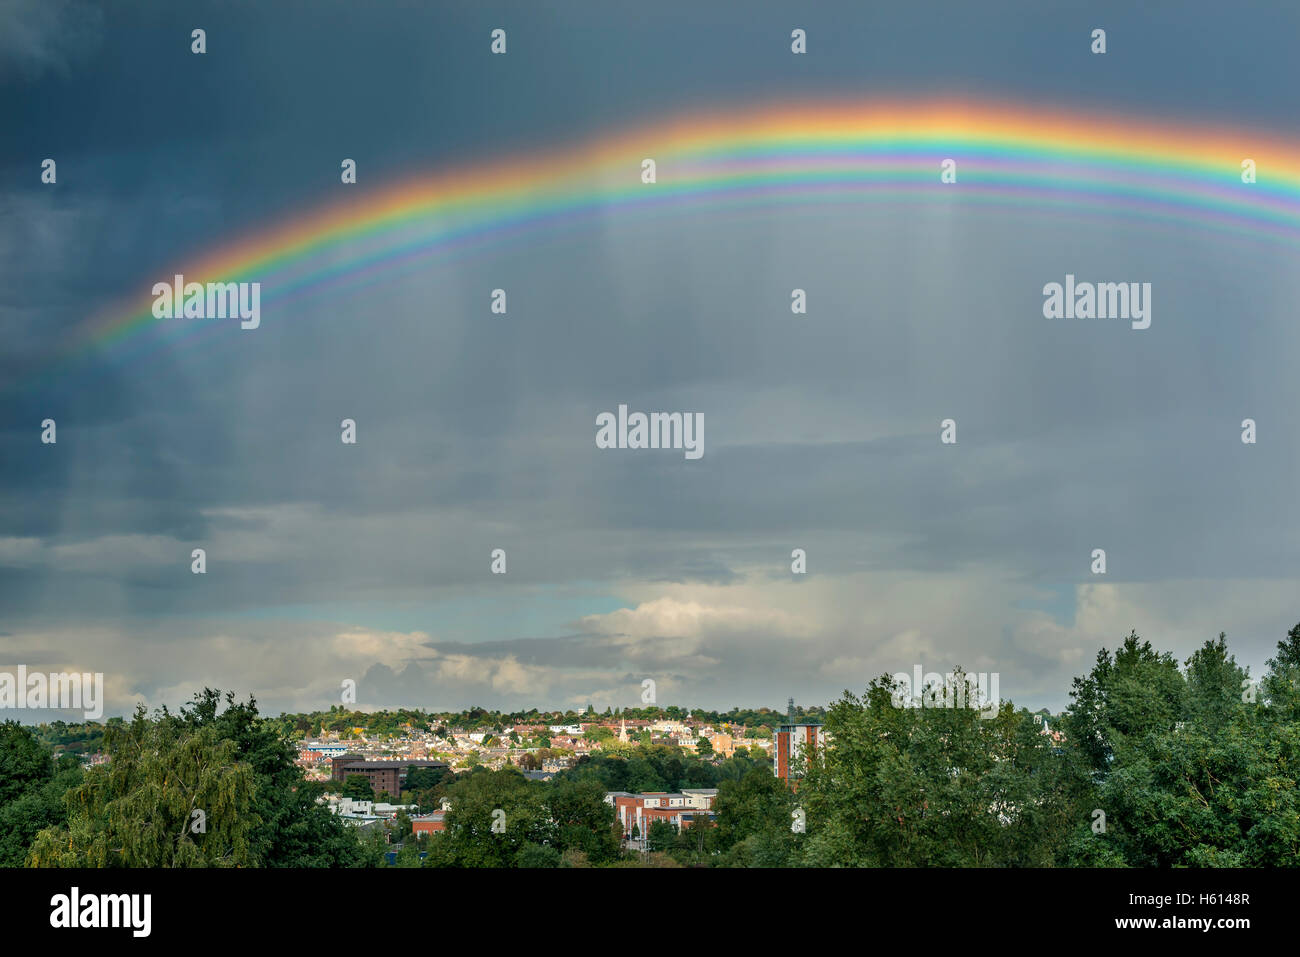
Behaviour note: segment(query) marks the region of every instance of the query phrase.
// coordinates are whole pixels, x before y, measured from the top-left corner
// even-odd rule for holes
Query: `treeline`
[[[385,848],[362,840],[317,800],[322,787],[304,779],[292,745],[273,724],[259,717],[254,699],[242,704],[228,694],[222,711],[220,692],[207,689],[176,714],[163,707],[150,716],[140,707],[130,720],[110,722],[105,728],[103,746],[111,761],[85,770],[69,754],[58,757],[28,728],[11,721],[0,725],[0,865],[71,867],[328,867],[380,866]]]
[[[1005,702],[989,719],[973,708],[898,707],[904,691],[884,675],[860,698],[848,692],[826,712],[825,727],[831,743],[801,769],[796,791],[774,777],[766,763],[714,765],[664,749],[638,749],[627,757],[592,757],[557,778],[552,788],[590,781],[608,790],[666,790],[717,785],[716,828],[690,827],[678,833],[665,823],[654,823],[646,836],[650,853],[638,860],[620,857],[623,864],[738,866],[1173,867],[1296,866],[1300,861],[1300,633],[1299,624],[1280,642],[1262,680],[1254,683],[1229,653],[1225,635],[1208,642],[1182,663],[1131,633],[1113,653],[1103,648],[1088,675],[1073,680],[1071,705],[1048,734],[1039,716]],[[501,854],[500,836],[483,827],[485,809],[502,807],[514,793],[531,794],[545,807],[547,785],[504,771],[474,777],[474,801],[461,805],[457,781],[451,786],[447,833],[430,837],[425,866],[464,864],[486,858],[489,843]],[[557,847],[559,863],[574,865],[607,861]],[[542,853],[519,844],[514,863],[542,863]],[[587,823],[600,834],[598,816]]]
[[[1281,641],[1261,683],[1252,682],[1229,652],[1224,634],[1206,643],[1182,664],[1132,633],[1113,654],[1103,648],[1089,674],[1072,682],[1071,705],[1060,723],[1066,739],[1058,744],[1027,714],[1004,702],[996,717],[985,721],[967,709],[902,709],[895,707],[888,677],[875,681],[861,700],[847,694],[830,709],[825,727],[835,742],[811,764],[799,792],[808,828],[792,840],[761,833],[747,836],[756,853],[810,866],[1296,866],[1300,861],[1300,635],[1299,624]]]
[[[255,704],[207,690],[178,712],[144,710],[103,730],[108,764],[85,769],[15,722],[0,724],[0,864],[11,866],[380,866],[387,850],[399,848],[397,866],[1071,866],[1295,866],[1300,860],[1300,628],[1299,624],[1282,640],[1261,681],[1252,682],[1219,635],[1181,663],[1132,633],[1113,653],[1103,648],[1088,675],[1074,679],[1070,706],[1047,735],[1038,716],[1006,702],[988,719],[972,708],[898,707],[901,690],[881,676],[859,697],[847,692],[824,713],[829,744],[797,771],[797,789],[774,777],[766,756],[741,751],[727,760],[656,744],[587,757],[549,782],[528,780],[516,768],[453,775],[416,770],[404,795],[427,811],[447,803],[446,832],[416,838],[404,814],[389,828],[351,829],[317,802],[322,786],[305,781],[281,723],[259,717]],[[624,849],[606,791],[671,791],[717,786],[716,827],[650,826],[644,851]]]
[[[603,713],[589,707],[586,712],[537,710],[502,712],[473,707],[456,712],[432,712],[419,709],[401,709],[364,712],[337,705],[324,712],[290,713],[267,719],[286,735],[317,737],[329,731],[345,736],[358,727],[370,736],[397,737],[408,729],[438,733],[453,729],[485,728],[503,735],[511,726],[524,724],[569,725],[605,720],[684,721],[688,719],[718,727],[724,725],[773,729],[787,720],[787,712],[770,709],[734,709],[724,712],[676,707],[606,708]],[[824,720],[826,710],[820,707],[797,707],[794,712],[797,720]]]
[[[37,738],[44,743],[52,747],[55,753],[87,754],[102,751],[105,725],[92,721],[68,723],[61,720],[37,725],[35,731]],[[107,724],[121,723],[122,718],[109,718]]]

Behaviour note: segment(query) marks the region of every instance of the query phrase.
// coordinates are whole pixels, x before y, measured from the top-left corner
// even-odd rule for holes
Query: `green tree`
[[[1087,862],[1085,853],[1139,867],[1232,866],[1296,866],[1300,861],[1300,810],[1295,769],[1300,763],[1300,728],[1290,719],[1285,702],[1252,700],[1242,687],[1246,675],[1229,654],[1222,633],[1217,641],[1209,641],[1186,662],[1185,718],[1171,728],[1156,724],[1145,735],[1129,734],[1100,779],[1098,802],[1107,814],[1107,831],[1094,839],[1095,851],[1078,839],[1072,841],[1073,863]],[[1264,686],[1278,689],[1278,668],[1286,669],[1285,658],[1272,660]]]
[[[530,771],[536,771],[541,769],[542,762],[536,754],[531,752],[525,752],[519,756],[518,765],[521,770]]]
[[[774,829],[790,831],[795,800],[786,783],[764,768],[753,768],[739,781],[725,780],[721,783],[714,804],[719,847],[727,849],[751,836]]]
[[[1133,631],[1112,657],[1105,648],[1099,652],[1092,672],[1085,678],[1074,678],[1071,694],[1073,701],[1064,722],[1068,738],[1087,755],[1092,766],[1097,772],[1105,772],[1116,753],[1131,740],[1138,740],[1152,731],[1169,731],[1185,713],[1186,683],[1172,654],[1155,652],[1149,641],[1142,641]]]
[[[1285,639],[1278,642],[1276,657],[1267,661],[1268,672],[1263,682],[1263,689],[1269,706],[1281,721],[1300,722],[1300,623],[1288,632]]]
[[[260,717],[254,698],[239,703],[231,692],[223,696],[219,690],[205,689],[175,715],[163,714],[161,720],[175,723],[192,733],[209,728],[219,739],[232,742],[237,758],[250,766],[254,775],[254,813],[258,821],[249,840],[255,857],[263,867],[361,867],[365,862],[356,834],[317,799],[325,792],[321,783],[305,781],[301,768],[295,763],[296,751],[278,724]]]
[[[818,866],[987,866],[1044,865],[1052,861],[1062,822],[1070,822],[1072,813],[1069,766],[1026,712],[1017,713],[1008,701],[991,717],[972,707],[901,707],[904,696],[887,675],[871,683],[862,701],[847,693],[828,710],[824,727],[834,746],[818,750],[797,795],[806,812],[806,832]],[[956,668],[945,692],[948,701],[965,685],[965,674]]]
[[[555,868],[561,865],[561,854],[552,847],[533,843],[526,843],[518,852],[515,859],[515,866],[519,868]]]
[[[1244,706],[1243,691],[1248,684],[1248,672],[1236,664],[1235,658],[1228,653],[1225,633],[1221,633],[1216,641],[1209,641],[1189,658],[1185,664],[1188,689],[1183,719],[1197,725],[1212,734],[1222,730]]]
[[[412,822],[409,816],[405,811],[399,811],[395,816],[393,826],[393,830],[394,840],[400,843],[412,838],[414,833]]]
[[[413,840],[408,840],[399,849],[393,866],[399,868],[418,868],[422,866],[419,843]]]
[[[412,791],[421,791],[430,790],[436,787],[446,775],[451,773],[448,767],[419,767],[411,766],[407,768],[405,779],[405,787]]]
[[[0,723],[0,793],[5,796],[0,802],[0,867],[22,867],[37,834],[47,828],[58,827],[65,819],[63,797],[66,792],[80,783],[82,774],[78,759],[66,754],[55,760],[33,732],[14,722]]]
[[[592,864],[602,864],[612,861],[618,856],[621,840],[614,808],[604,801],[605,790],[598,781],[590,779],[582,780],[563,779],[550,783],[545,790],[546,806],[555,828],[554,846],[560,852],[579,849]]]
[[[210,728],[191,733],[166,720],[150,721],[140,706],[131,723],[105,737],[111,763],[91,769],[65,797],[68,826],[42,830],[37,837],[28,860],[31,866],[164,867],[246,866],[256,863],[249,840],[258,820],[253,810],[253,773],[248,764],[237,760],[233,743],[219,739]]]
[[[374,794],[372,786],[368,778],[361,774],[348,774],[344,784],[343,795],[355,801],[374,801]]]
[[[646,843],[649,851],[666,851],[673,847],[677,834],[676,830],[668,821],[656,819],[652,821],[647,831],[647,838]]]
[[[514,767],[492,772],[481,768],[459,776],[447,792],[452,806],[446,817],[447,829],[437,847],[437,854],[432,847],[425,866],[488,867],[509,867],[522,848],[529,843],[543,845],[553,843],[554,828],[544,801],[544,783],[527,781]]]
[[[0,806],[24,794],[32,788],[49,780],[53,773],[53,758],[48,748],[40,742],[33,732],[15,721],[0,722]]]

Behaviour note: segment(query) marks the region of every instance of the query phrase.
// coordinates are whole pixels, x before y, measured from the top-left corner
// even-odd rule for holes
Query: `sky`
[[[1300,510],[1295,247],[1110,216],[866,201],[644,212],[614,205],[566,229],[540,229],[457,256],[430,256],[368,285],[325,290],[267,307],[255,332],[228,325],[196,347],[58,361],[81,322],[171,276],[171,265],[348,195],[365,199],[406,176],[530,156],[700,110],[749,110],[775,103],[948,96],[1247,128],[1293,138],[1300,9],[1272,3],[1089,3],[1086,13],[1034,2],[866,4],[696,3],[279,2],[93,4],[79,0],[2,0],[0,33],[0,669],[103,672],[110,714],[184,701],[205,685],[254,695],[266,711],[328,709],[351,679],[359,707],[639,707],[647,677],[661,706],[718,708],[825,704],[887,672],[996,671],[1002,696],[1029,708],[1065,708],[1071,680],[1132,630],[1181,660],[1221,631],[1255,676],[1300,612]],[[1041,288],[1067,274],[1153,283],[1153,328],[1045,322]],[[632,410],[699,411],[706,422],[704,457],[597,449],[594,417],[625,402]],[[489,313],[488,290],[509,289],[507,316]],[[790,315],[792,288],[809,290],[808,316]],[[489,33],[507,29],[508,54],[490,55]],[[1259,443],[1241,444],[1242,418],[1258,420]],[[940,444],[939,422],[957,419],[957,444]],[[808,54],[791,56],[793,27],[807,30]],[[357,184],[340,183],[341,158],[357,160]],[[1108,31],[1104,57],[1088,49],[1096,26]],[[357,421],[357,444],[340,442],[341,419]],[[45,157],[57,159],[57,184],[40,182]],[[57,444],[40,443],[43,419],[57,421]],[[1091,573],[1092,549],[1106,549],[1106,575]],[[192,549],[207,552],[206,574],[191,574]],[[791,574],[794,548],[806,550],[807,574]],[[206,30],[207,53],[191,53],[193,28]],[[506,574],[490,572],[495,548],[507,552]]]

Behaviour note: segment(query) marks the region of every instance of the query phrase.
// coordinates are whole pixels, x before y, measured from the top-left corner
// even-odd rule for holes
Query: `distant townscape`
[[[982,700],[976,675],[928,675],[919,687],[904,673],[874,679],[861,696],[847,692],[830,706],[717,712],[669,707],[510,713],[475,708],[455,713],[407,709],[365,712],[338,705],[321,712],[262,717],[255,702],[208,689],[180,708],[80,724],[0,724],[0,865],[42,867],[364,867],[1295,866],[1300,859],[1300,630],[1294,627],[1258,680],[1237,664],[1222,633],[1181,662],[1132,633],[1073,682],[1070,705],[1061,715]]]
[[[446,831],[450,799],[442,799],[437,810],[427,811],[415,799],[421,781],[440,781],[445,775],[480,767],[495,771],[514,766],[527,780],[548,781],[591,756],[627,757],[642,749],[658,746],[750,768],[770,763],[774,777],[789,779],[791,754],[803,744],[825,743],[819,719],[795,708],[792,700],[785,717],[766,708],[742,715],[738,709],[727,715],[652,708],[596,714],[590,707],[571,712],[501,716],[479,714],[477,709],[454,716],[398,715],[385,712],[377,726],[385,730],[370,734],[374,716],[362,716],[364,724],[331,731],[343,718],[334,714],[306,716],[313,734],[300,743],[298,762],[308,778],[342,790],[326,796],[332,810],[345,821],[365,827],[403,817],[415,836]],[[615,811],[624,845],[643,850],[648,844],[643,838],[656,822],[671,826],[675,834],[696,825],[714,826],[717,787],[683,787],[677,790],[607,791],[605,800]],[[662,779],[643,784],[663,788]]]

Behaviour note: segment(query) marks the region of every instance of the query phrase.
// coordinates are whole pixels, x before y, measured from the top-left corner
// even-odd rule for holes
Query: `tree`
[[[13,722],[4,722],[0,727],[0,804],[0,867],[18,867],[23,866],[36,835],[44,829],[59,826],[65,819],[63,795],[81,782],[82,771],[76,758],[66,754],[55,760],[31,730]]]
[[[652,821],[647,831],[647,849],[651,851],[668,851],[673,845],[677,835],[675,829],[668,821],[657,819]]]
[[[531,752],[525,752],[519,756],[518,765],[522,770],[526,770],[537,771],[541,769],[542,763],[539,757],[535,754]]]
[[[399,849],[393,866],[399,868],[418,868],[422,866],[420,856],[420,846],[415,840],[408,840]]]
[[[432,846],[425,866],[486,867],[506,867],[511,865],[525,844],[552,844],[555,829],[543,801],[544,783],[528,781],[513,767],[497,771],[478,769],[459,776],[447,791],[452,808],[446,815],[446,830],[437,844],[437,854]]]
[[[992,718],[971,707],[903,707],[896,704],[901,691],[887,675],[872,681],[862,701],[848,692],[826,712],[825,729],[834,746],[816,751],[798,792],[817,866],[990,866],[1043,865],[1051,862],[1062,823],[1072,820],[1068,767],[1030,717],[1005,702]],[[954,668],[949,695],[966,681],[963,671]]]
[[[305,781],[302,769],[295,763],[296,752],[283,731],[259,715],[255,699],[250,696],[247,702],[238,702],[230,692],[224,695],[225,710],[219,710],[224,698],[219,690],[205,689],[175,716],[163,711],[160,720],[176,723],[192,732],[210,728],[217,737],[233,744],[236,756],[250,766],[254,775],[255,815],[259,819],[250,838],[255,857],[263,867],[343,867],[366,866],[366,859],[355,832],[317,799],[325,792],[322,784]],[[342,727],[355,723],[355,716],[348,716],[340,709]]]
[[[551,783],[545,788],[546,806],[555,827],[554,845],[559,851],[580,850],[591,863],[601,864],[613,861],[618,856],[621,839],[614,808],[604,800],[605,790],[598,781],[562,779]]]
[[[437,786],[447,774],[451,773],[449,769],[444,767],[419,767],[411,766],[406,769],[405,787],[413,792],[429,790]]]
[[[25,793],[34,786],[49,780],[53,773],[53,760],[50,752],[31,731],[14,721],[0,722],[0,805],[3,805]]]
[[[1095,666],[1087,678],[1074,678],[1071,694],[1073,701],[1064,722],[1069,739],[1086,753],[1095,771],[1105,772],[1117,750],[1153,730],[1169,731],[1185,712],[1186,684],[1175,660],[1169,653],[1157,654],[1148,641],[1143,641],[1132,631],[1112,658],[1105,648],[1098,653]]]
[[[517,853],[514,866],[521,868],[555,868],[561,866],[561,854],[552,847],[527,842]]]
[[[91,769],[65,797],[68,826],[42,830],[37,837],[28,860],[34,866],[159,867],[249,866],[256,863],[249,840],[259,820],[253,809],[253,774],[249,765],[236,759],[234,743],[221,740],[210,727],[192,733],[167,720],[149,721],[141,705],[131,723],[105,737],[111,763]]]
[[[372,801],[374,797],[373,788],[368,778],[361,774],[348,774],[345,780],[343,792],[343,796],[359,802]]]
[[[386,866],[386,856],[389,849],[386,836],[382,827],[377,822],[367,827],[357,829],[359,833],[357,840],[358,849],[356,861],[352,866],[363,868],[380,868]]]
[[[755,834],[775,829],[789,831],[795,802],[792,794],[784,781],[776,777],[767,768],[753,768],[739,781],[721,781],[714,804],[719,846],[725,850]]]
[[[399,843],[404,842],[413,837],[414,834],[412,821],[405,811],[399,811],[394,818],[393,832],[395,840]]]
[[[1115,698],[1099,694],[1088,726],[1115,730],[1107,766],[1097,773],[1097,805],[1107,813],[1106,832],[1090,836],[1080,829],[1070,841],[1066,859],[1071,864],[1119,864],[1142,867],[1221,866],[1296,866],[1300,852],[1300,805],[1295,770],[1300,764],[1300,728],[1291,720],[1286,702],[1274,699],[1274,691],[1285,693],[1285,681],[1277,683],[1278,667],[1286,668],[1285,657],[1272,660],[1264,683],[1269,692],[1262,702],[1241,687],[1247,676],[1229,653],[1222,632],[1187,659],[1182,692],[1182,719],[1169,726],[1166,703],[1180,699],[1166,688],[1158,693],[1162,702],[1148,708],[1160,717],[1144,732],[1114,714]]]
[[[1268,703],[1281,720],[1300,721],[1300,623],[1288,632],[1285,639],[1278,643],[1276,657],[1267,661],[1268,672],[1262,684]]]
[[[1211,734],[1219,732],[1244,707],[1243,690],[1248,681],[1248,672],[1237,665],[1234,657],[1228,653],[1225,633],[1221,632],[1217,641],[1208,641],[1188,659],[1185,666],[1188,690],[1183,720],[1194,722]]]

